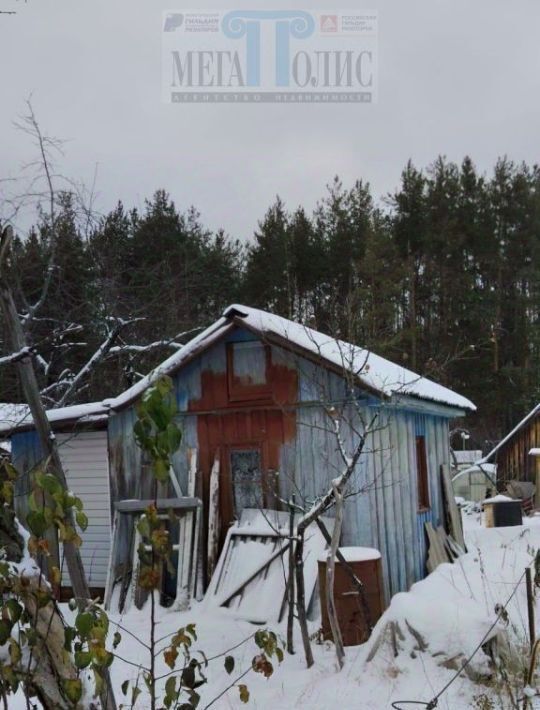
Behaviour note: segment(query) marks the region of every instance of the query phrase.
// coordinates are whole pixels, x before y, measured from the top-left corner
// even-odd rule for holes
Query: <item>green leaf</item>
[[[235,665],[235,661],[234,657],[229,655],[230,656],[226,656],[224,662],[224,666],[226,671],[229,675],[233,672]]]
[[[149,521],[146,515],[142,515],[137,524],[137,529],[140,535],[144,538],[148,539],[150,536],[150,526]]]
[[[181,443],[182,438],[182,434],[179,428],[174,423],[170,423],[167,428],[168,447],[171,454],[175,452],[179,447]]]
[[[122,638],[120,633],[117,631],[116,631],[113,636],[113,649],[116,649],[120,643]]]
[[[74,654],[75,665],[79,669],[83,669],[87,667],[90,663],[92,659],[92,654],[88,651],[79,651]]]
[[[76,515],[75,514],[77,524],[82,531],[86,531],[88,524],[88,518],[86,514],[82,511],[81,510],[77,510]]]
[[[65,679],[63,683],[64,690],[66,695],[71,702],[75,704],[79,701],[82,695],[82,683],[80,679]]]
[[[22,605],[15,599],[11,598],[6,601],[3,608],[5,612],[8,616],[10,622],[13,624],[17,623],[21,617],[23,609]],[[3,619],[5,616],[3,613]]]
[[[121,690],[124,696],[126,696],[129,688],[130,682],[129,680],[125,680],[121,685]]]
[[[76,636],[76,629],[70,626],[65,628],[65,640],[64,647],[66,651],[71,652],[72,643]]]
[[[4,471],[5,471],[8,478],[8,479],[13,481],[17,479],[18,475],[18,472],[15,466],[11,463],[5,460],[4,465]]]
[[[185,628],[186,632],[192,636],[194,640],[197,640],[196,628],[196,624],[192,623],[189,623]]]
[[[16,665],[20,661],[22,656],[20,647],[18,642],[12,637],[9,642],[9,652],[11,663],[12,665]]]
[[[151,427],[149,427],[147,423],[140,419],[134,424],[133,430],[135,438],[138,444],[142,448],[147,448],[150,442]]]
[[[79,633],[83,637],[87,637],[90,633],[93,627],[95,622],[94,617],[91,613],[87,612],[83,612],[78,614],[77,619],[76,617],[75,625]]]
[[[42,537],[44,532],[47,530],[48,526],[46,519],[43,512],[37,511],[30,511],[27,515],[26,521],[29,528],[32,533],[37,537]]]
[[[246,685],[244,684],[239,684],[238,686],[240,699],[242,703],[248,703],[249,701],[250,696],[249,691]]]
[[[167,481],[169,477],[170,462],[166,459],[160,458],[156,458],[153,463],[153,469],[155,477],[158,481],[163,482]]]
[[[58,480],[54,475],[50,473],[44,474],[38,474],[36,477],[36,481],[40,487],[52,495],[62,490],[62,486]]]
[[[173,675],[167,679],[165,686],[165,692],[166,694],[165,703],[168,708],[176,698],[177,697],[176,684],[176,679]]]
[[[131,703],[132,707],[134,706],[136,702],[142,691],[138,687],[134,687],[132,690],[131,697]]]
[[[193,708],[197,708],[199,704],[200,699],[200,695],[190,688],[188,691],[191,704]]]

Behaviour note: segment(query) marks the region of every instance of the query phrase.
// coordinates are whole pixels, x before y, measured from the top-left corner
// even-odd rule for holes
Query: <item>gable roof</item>
[[[406,395],[446,405],[460,410],[473,411],[477,408],[470,400],[449,389],[369,351],[321,333],[303,325],[264,311],[241,305],[231,305],[224,312],[221,318],[172,355],[153,371],[119,396],[105,402],[113,409],[120,409],[139,397],[151,383],[161,376],[172,374],[203,350],[222,337],[229,330],[236,326],[245,327],[269,342],[278,342],[283,348],[296,349],[318,359],[335,369],[353,372],[361,385],[380,396]]]
[[[493,448],[486,456],[477,463],[491,462],[499,450],[508,442],[531,420],[535,418],[537,414],[540,415],[540,403],[539,403]]]
[[[321,333],[303,325],[264,311],[241,305],[231,305],[224,311],[223,316],[175,352],[155,369],[117,397],[98,402],[50,410],[46,413],[51,424],[79,424],[104,421],[111,411],[121,410],[139,398],[149,386],[162,376],[173,374],[199,354],[236,327],[245,327],[269,342],[275,342],[282,347],[295,350],[321,361],[327,366],[342,372],[346,370],[353,373],[361,386],[381,397],[405,395],[445,405],[460,411],[473,411],[477,408],[471,401],[449,389],[369,351]],[[0,433],[8,436],[15,431],[32,428],[32,418],[26,405],[9,405],[26,408],[18,412],[18,419],[0,420]]]

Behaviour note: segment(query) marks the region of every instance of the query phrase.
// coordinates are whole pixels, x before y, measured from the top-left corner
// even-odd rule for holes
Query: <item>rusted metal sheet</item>
[[[337,617],[344,645],[349,646],[359,645],[364,642],[371,636],[358,592],[351,580],[350,576],[339,561],[335,562],[334,597]],[[385,609],[381,558],[349,563],[356,576],[362,583],[369,613],[371,624],[375,625]],[[331,641],[332,637],[327,611],[326,568],[326,562],[319,560],[319,585],[321,600],[321,609],[323,638]]]

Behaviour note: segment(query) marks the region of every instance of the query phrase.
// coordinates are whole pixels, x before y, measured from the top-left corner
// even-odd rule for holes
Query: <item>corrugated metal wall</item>
[[[426,545],[424,524],[428,519],[436,525],[441,523],[440,464],[449,463],[448,418],[436,413],[409,410],[401,406],[384,406],[375,398],[357,391],[358,405],[346,404],[350,396],[345,381],[336,374],[312,362],[272,346],[272,361],[295,369],[298,374],[298,406],[296,412],[296,437],[282,446],[279,479],[279,495],[286,499],[294,492],[298,500],[312,501],[327,490],[331,481],[343,468],[331,422],[321,403],[334,404],[337,410],[344,408],[344,442],[350,453],[354,450],[358,432],[377,414],[376,429],[369,439],[351,482],[351,489],[359,494],[346,500],[343,544],[377,547],[383,553],[386,596],[407,588],[425,574]],[[203,373],[223,374],[226,370],[225,343],[218,343],[186,367],[175,379],[176,396],[182,414],[179,418],[183,431],[182,445],[174,458],[174,469],[184,491],[187,484],[187,448],[198,448],[197,415],[188,412],[191,403],[201,399]],[[113,484],[113,497],[144,497],[140,458],[132,433],[134,415],[133,408],[110,417],[109,444],[118,482]],[[415,438],[418,432],[426,436],[431,510],[418,513],[416,451]],[[237,331],[228,339],[253,339],[253,334]],[[418,402],[419,410],[427,407]]]
[[[91,431],[74,434],[58,434],[57,439],[69,489],[82,500],[85,512],[88,517],[88,528],[84,531],[78,531],[83,542],[80,551],[89,587],[105,587],[108,568],[111,539],[111,524],[107,435],[106,431]],[[64,566],[62,583],[66,586],[70,585],[69,576]]]
[[[89,585],[93,587],[104,587],[108,566],[110,542],[110,507],[107,433],[105,430],[57,434],[60,457],[65,471],[68,486],[73,493],[81,498],[89,523],[86,531],[78,531],[83,542],[81,554]],[[23,524],[28,510],[27,496],[31,491],[31,479],[33,470],[41,465],[43,457],[38,435],[35,431],[17,433],[12,438],[12,451],[13,461],[21,475],[17,479],[15,489],[15,503],[17,513]],[[69,580],[65,568],[63,574],[63,584],[69,587]]]

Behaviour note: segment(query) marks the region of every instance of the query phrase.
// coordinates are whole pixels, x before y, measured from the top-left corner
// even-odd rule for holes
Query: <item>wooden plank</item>
[[[217,606],[225,606],[236,596],[245,589],[246,586],[258,576],[267,569],[269,565],[285,553],[290,548],[290,542],[287,542],[271,555],[268,559],[263,562],[250,574],[244,579],[236,585],[233,589],[228,591],[226,595],[217,602]]]
[[[189,550],[191,561],[188,580],[188,594],[190,599],[194,598],[195,594],[197,571],[199,560],[199,532],[201,511],[200,509],[190,515],[191,519],[191,534]],[[192,497],[196,497],[197,491],[197,481],[199,474],[198,449],[191,449],[191,456],[188,483],[188,496]]]
[[[158,511],[175,510],[179,510],[183,511],[196,509],[202,505],[200,499],[196,498],[184,497],[186,498],[162,498],[155,501],[150,499],[146,500],[125,500],[115,503],[116,510],[121,513],[142,513],[151,505],[155,504]]]
[[[197,510],[196,515],[194,542],[194,556],[195,560],[192,578],[192,597],[198,600],[202,599],[204,592],[204,583],[206,566],[205,565],[206,552],[204,544],[204,522],[205,516],[203,506]],[[199,467],[195,482],[195,494],[202,499],[204,483],[202,470],[200,467],[201,463],[199,460]]]
[[[112,543],[110,548],[109,561],[104,596],[104,605],[105,611],[109,609],[115,581],[116,567],[116,553],[118,546],[118,519],[119,515],[118,511],[115,511],[113,520],[112,539]]]
[[[265,623],[279,618],[288,582],[288,573],[281,557],[289,547],[288,513],[268,510],[244,509],[239,523],[229,529],[223,549],[218,561],[205,598],[205,604],[227,608],[232,614],[256,623]],[[306,533],[304,568],[305,586],[307,603],[312,597],[317,579],[318,568],[317,559],[327,544],[317,527],[311,526]],[[334,521],[324,518],[325,524],[331,529]],[[275,534],[275,527],[283,530],[283,535]]]
[[[193,511],[189,511],[179,519],[179,543],[177,573],[177,582],[175,608],[179,610],[184,610],[188,608],[190,597],[190,577],[192,576],[193,564],[192,544],[194,515]],[[195,479],[197,467],[197,450],[189,449],[187,453],[189,462],[188,492],[188,497],[194,497],[195,487]]]
[[[214,571],[217,561],[219,544],[220,522],[220,510],[219,506],[220,492],[219,480],[220,468],[220,449],[217,447],[214,461],[211,472],[210,479],[208,522],[208,537],[207,560],[207,579],[210,580]]]
[[[425,528],[429,542],[428,556],[426,565],[429,573],[433,572],[435,568],[439,565],[450,561],[447,553],[442,544],[439,536],[430,522],[425,522]]]
[[[449,466],[445,464],[440,466],[444,500],[450,529],[449,532],[459,546],[465,549],[465,544],[462,525],[461,513],[455,501]]]

